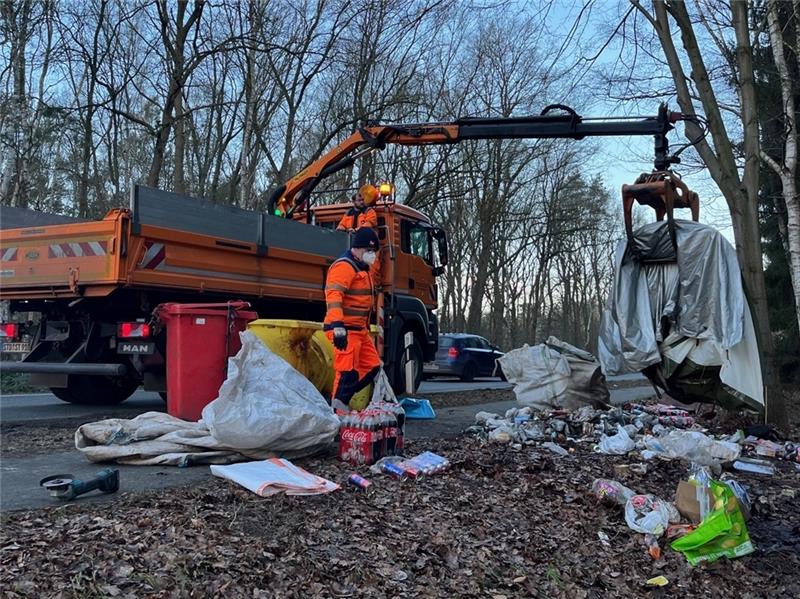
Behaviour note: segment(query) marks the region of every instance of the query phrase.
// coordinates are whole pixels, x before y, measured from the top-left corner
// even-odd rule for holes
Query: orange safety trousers
[[[373,340],[366,329],[347,330],[348,343],[345,350],[340,350],[334,347],[334,364],[335,375],[333,387],[332,398],[338,399],[347,405],[353,396],[371,383],[379,371],[381,361]],[[333,344],[333,331],[329,330],[325,333]]]

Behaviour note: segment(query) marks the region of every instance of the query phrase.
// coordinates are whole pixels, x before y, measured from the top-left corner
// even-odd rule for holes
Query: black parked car
[[[471,381],[476,377],[499,376],[506,380],[499,366],[495,369],[497,359],[505,354],[480,336],[462,333],[448,333],[439,335],[439,346],[434,362],[424,363],[423,372],[426,378],[437,376],[458,376],[463,381]]]

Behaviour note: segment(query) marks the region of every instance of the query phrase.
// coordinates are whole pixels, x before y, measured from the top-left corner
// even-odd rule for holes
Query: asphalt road
[[[38,421],[66,419],[100,419],[106,417],[132,417],[148,411],[165,411],[165,403],[157,393],[137,391],[133,396],[124,402],[115,406],[85,406],[65,403],[51,394],[0,395],[0,423],[11,424],[34,420]],[[450,380],[424,381],[416,395],[423,396],[428,393],[437,393],[458,392],[476,389],[494,389],[511,388],[510,384],[502,382],[497,379],[480,379],[470,383],[463,383],[456,379]]]
[[[71,474],[73,479],[90,479],[98,469],[111,466],[120,470],[120,492],[136,492],[195,484],[208,479],[211,475],[208,467],[200,466],[185,468],[151,466],[129,466],[89,463],[81,453],[75,450],[18,457],[4,457],[0,463],[0,511],[43,508],[64,505],[48,496],[39,486],[39,481],[46,476],[57,474]],[[406,434],[409,439],[455,436],[474,423],[474,415],[481,410],[502,414],[509,408],[518,406],[515,400],[484,404],[438,408],[436,420],[406,421]],[[612,404],[622,404],[652,395],[652,391],[648,386],[611,390]],[[163,409],[163,404],[157,394],[153,400],[149,394],[141,393],[142,397],[131,398],[131,417],[138,411],[145,411],[160,401],[159,409]],[[69,504],[113,502],[118,495],[105,495],[94,492],[77,498]],[[34,396],[27,399],[42,403],[27,409],[46,413],[57,406],[53,406],[49,397]],[[68,408],[79,407],[64,405]]]

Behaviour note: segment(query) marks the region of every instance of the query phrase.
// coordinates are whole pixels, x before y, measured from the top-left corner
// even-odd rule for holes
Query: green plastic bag
[[[711,480],[708,486],[714,499],[713,509],[693,532],[674,541],[671,545],[672,549],[681,551],[693,567],[704,561],[712,562],[722,557],[735,558],[754,552],[754,547],[750,540],[745,521],[735,494],[727,485]]]

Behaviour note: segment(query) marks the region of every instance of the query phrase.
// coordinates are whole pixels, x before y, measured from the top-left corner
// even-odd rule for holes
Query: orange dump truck
[[[350,246],[347,235],[334,229],[349,205],[314,206],[306,222],[227,206],[139,185],[132,190],[130,208],[111,210],[102,220],[65,222],[63,217],[4,210],[0,235],[0,300],[10,300],[11,322],[3,324],[0,334],[4,356],[23,355],[22,360],[3,360],[3,371],[30,372],[32,383],[50,388],[57,397],[72,403],[117,403],[129,397],[139,385],[158,392],[166,392],[165,352],[166,336],[154,326],[152,336],[140,337],[158,304],[166,302],[209,302],[242,299],[250,302],[261,318],[284,318],[321,321],[324,316],[324,281],[329,264]],[[423,361],[433,359],[438,341],[436,278],[447,259],[446,235],[420,212],[387,199],[376,204],[382,248],[381,283],[375,322],[381,327],[380,346],[387,371],[399,387],[405,365],[404,334],[414,332],[411,354],[419,382]],[[30,312],[39,316],[28,322]]]

